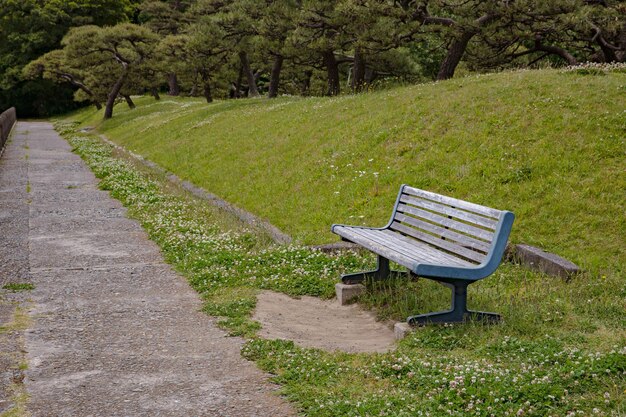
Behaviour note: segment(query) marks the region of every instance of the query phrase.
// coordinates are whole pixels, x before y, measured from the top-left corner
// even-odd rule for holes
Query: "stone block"
[[[340,305],[345,305],[355,298],[361,294],[365,292],[365,286],[358,284],[351,284],[351,285],[340,283],[335,284],[336,295]]]
[[[568,280],[574,275],[583,271],[575,264],[555,254],[547,252],[542,249],[528,245],[522,244],[515,245],[515,258],[518,262],[535,270],[549,275],[561,277]]]
[[[396,322],[394,326],[394,335],[396,339],[396,340],[400,340],[404,338],[411,332],[415,330],[416,329],[408,324],[409,323],[403,322]]]

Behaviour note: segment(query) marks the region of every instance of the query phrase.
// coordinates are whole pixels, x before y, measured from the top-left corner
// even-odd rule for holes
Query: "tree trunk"
[[[619,52],[617,54],[617,59],[621,62],[626,62],[626,23],[625,21],[623,25],[618,37],[619,48]]]
[[[576,58],[564,49],[556,46],[550,46],[542,45],[540,39],[535,41],[535,50],[545,52],[559,56],[566,61],[569,65],[573,66],[578,64]]]
[[[617,62],[618,60],[615,50],[612,49],[608,43],[601,34],[597,37],[596,41],[600,48],[603,54],[604,62],[609,63]]]
[[[193,78],[193,82],[192,87],[189,94],[192,97],[197,97],[200,95],[198,91],[199,91],[199,85],[198,78],[202,79],[202,70],[196,69],[195,74]]]
[[[212,103],[213,101],[211,88],[210,81],[210,74],[208,70],[204,69],[200,70],[199,74],[201,78],[202,82],[203,91],[203,95],[208,103]]]
[[[129,95],[123,95],[123,97],[127,103],[130,109],[135,109],[136,107],[136,106],[133,101]]]
[[[127,71],[124,71],[118,79],[112,88],[107,98],[107,100],[104,115],[104,120],[112,118],[113,114],[113,109],[115,101],[119,94],[126,80],[127,76]]]
[[[160,95],[158,89],[156,87],[152,87],[151,89],[151,93],[155,99],[156,100],[160,100]]]
[[[259,93],[257,87],[254,74],[251,70],[247,54],[245,51],[241,51],[239,54],[240,59],[243,69],[245,75],[246,75],[248,83],[248,97],[258,97]]]
[[[459,38],[454,39],[449,48],[446,56],[440,67],[440,69],[437,75],[437,80],[444,80],[452,78],[456,69],[462,58],[467,48],[469,42],[476,33],[475,31],[463,32]]]
[[[280,55],[276,55],[274,61],[271,74],[268,97],[273,98],[277,97],[278,90],[280,79],[280,75],[284,59],[284,57]]]
[[[353,92],[358,93],[362,91],[365,84],[365,59],[362,53],[358,47],[355,50],[353,66],[353,74],[351,86]]]
[[[446,56],[440,67],[436,80],[443,80],[452,78],[456,69],[462,58],[467,48],[469,42],[485,25],[497,18],[496,14],[487,13],[474,21],[472,27],[463,28],[460,37],[454,38],[452,43],[449,48]],[[454,20],[447,18],[430,18],[433,24],[439,23],[448,26],[458,26]]]
[[[95,101],[95,102],[92,103],[95,105],[95,106],[97,110],[101,110],[102,108],[102,106],[100,102]]]
[[[309,93],[311,80],[313,73],[311,70],[305,70],[304,73],[304,79],[302,83],[301,90],[301,95],[306,97]]]
[[[204,83],[203,88],[203,94],[207,102],[208,103],[212,103],[213,101],[210,83],[207,79]]]
[[[340,93],[339,74],[339,70],[337,62],[333,50],[328,50],[323,53],[323,58],[324,64],[327,70],[327,80],[328,86],[327,95],[331,96],[335,96]]]
[[[244,68],[243,64],[241,64],[239,70],[238,77],[235,86],[235,98],[240,98],[241,96],[242,83],[243,81]]]
[[[168,95],[173,96],[179,96],[180,94],[180,87],[177,78],[177,74],[175,73],[169,73],[167,77],[168,84],[169,88]]]

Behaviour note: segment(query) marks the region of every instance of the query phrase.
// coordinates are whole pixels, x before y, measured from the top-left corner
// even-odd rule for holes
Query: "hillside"
[[[562,255],[602,274],[621,274],[625,259],[626,222],[624,212],[626,181],[626,74],[588,75],[550,70],[484,75],[359,95],[334,98],[305,98],[285,97],[274,100],[255,99],[219,102],[209,105],[199,99],[167,98],[157,102],[150,98],[137,99],[138,108],[132,111],[119,104],[114,118],[102,124],[101,115],[91,108],[70,116],[85,125],[93,126],[113,140],[235,204],[266,218],[302,243],[318,243],[336,240],[329,230],[331,223],[381,225],[386,222],[399,186],[404,183],[514,212],[517,217],[511,241],[533,244]]]

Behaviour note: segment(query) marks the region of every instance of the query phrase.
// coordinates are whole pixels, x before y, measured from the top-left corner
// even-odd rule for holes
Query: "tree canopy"
[[[469,0],[458,2],[438,0],[80,0],[69,2],[58,0],[0,0],[1,35],[5,41],[0,44],[0,87],[6,91],[28,82],[56,83],[76,90],[75,99],[87,100],[97,105],[106,104],[106,117],[112,116],[112,104],[119,99],[132,103],[130,94],[150,92],[157,97],[160,90],[172,95],[202,95],[210,102],[214,97],[275,96],[282,94],[318,94],[335,95],[345,92],[359,93],[380,83],[409,82],[452,78],[460,66],[467,72],[540,65],[570,65],[582,62],[624,62],[626,58],[626,6],[619,0],[556,0],[548,2],[537,0]]]
[[[0,109],[14,105],[18,108],[18,112],[23,115],[46,115],[45,109],[60,106],[63,111],[62,97],[72,93],[71,84],[60,84],[65,93],[59,94],[59,88],[46,79],[27,80],[23,73],[24,67],[31,61],[59,47],[61,40],[70,28],[89,24],[102,26],[115,24],[130,19],[134,12],[133,1],[129,0],[0,0]],[[35,100],[41,102],[41,106],[32,106],[32,91],[40,91],[41,95]]]

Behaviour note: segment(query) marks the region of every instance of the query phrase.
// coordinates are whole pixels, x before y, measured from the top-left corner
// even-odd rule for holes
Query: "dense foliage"
[[[62,82],[57,85],[48,79],[37,78],[30,80],[22,74],[23,67],[43,54],[59,47],[61,40],[70,28],[87,24],[102,25],[114,25],[131,17],[133,13],[132,0],[75,0],[70,2],[62,0],[0,0],[0,111],[12,106],[16,106],[21,116],[47,115],[61,112],[77,106],[72,99],[73,90],[70,84]]]
[[[235,98],[265,94],[275,98],[279,93],[310,95],[336,95],[344,91],[359,92],[382,83],[451,78],[462,63],[466,71],[534,65],[548,59],[553,65],[574,64],[582,61],[621,62],[626,58],[626,6],[618,0],[518,0],[514,2],[500,0],[452,2],[440,0],[145,0],[134,5],[132,1],[86,0],[71,2],[32,0],[0,0],[0,38],[5,39],[0,47],[0,105],[9,94],[14,100],[21,100],[20,91],[34,81],[49,88],[51,81],[77,90],[76,99],[107,105],[106,118],[112,116],[112,102],[124,98],[132,108],[131,94],[149,91],[157,97],[162,89],[173,95],[204,96],[210,103],[214,96]]]

